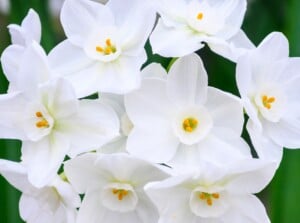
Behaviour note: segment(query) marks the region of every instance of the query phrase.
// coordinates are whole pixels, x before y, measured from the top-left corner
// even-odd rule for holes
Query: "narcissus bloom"
[[[147,58],[144,46],[149,35],[154,25],[156,14],[148,5],[147,1],[131,0],[111,0],[106,5],[84,0],[66,0],[63,6],[61,14],[61,21],[68,39],[64,41],[56,47],[50,53],[49,57],[54,69],[71,81],[79,97],[86,96],[99,91],[112,93],[123,94],[140,86],[140,68]]]
[[[240,29],[246,9],[247,0],[226,0],[222,1],[200,0],[163,0],[157,2],[157,7],[161,17],[150,38],[151,45],[154,52],[166,57],[181,57],[196,51],[203,47],[205,42],[215,52],[225,57],[234,61],[241,55],[249,49],[254,47],[252,43]]]
[[[179,59],[172,65],[166,80],[158,79],[147,79],[143,80],[141,88],[126,95],[125,96],[125,105],[128,115],[134,126],[128,137],[127,146],[129,153],[156,163],[167,163],[173,167],[176,165],[182,165],[180,169],[184,167],[191,166],[199,164],[199,160],[204,159],[221,164],[250,155],[248,146],[240,137],[244,121],[243,114],[242,105],[237,97],[208,86],[206,72],[199,56],[193,54]]]
[[[300,125],[298,125],[300,115],[299,111],[300,92],[299,90],[300,76],[299,72],[300,68],[300,58],[289,58],[289,48],[288,41],[281,33],[272,33],[264,39],[264,40],[256,49],[251,51],[239,59],[237,65],[237,83],[246,111],[250,118],[247,127],[258,154],[262,158],[268,158],[280,160],[282,153],[282,147],[295,148],[300,148]]]
[[[0,174],[4,176],[7,181],[17,189],[21,191],[22,193],[19,204],[19,209],[21,218],[28,223],[48,223],[52,222],[61,223],[74,223],[77,215],[77,209],[80,205],[80,197],[74,190],[69,183],[65,182],[58,176],[47,185],[41,188],[37,188],[30,183],[27,178],[27,173],[25,168],[21,164],[5,160],[0,160]]]
[[[200,169],[198,173],[194,175],[183,175],[169,178],[163,181],[148,184],[145,189],[151,200],[155,203],[159,210],[160,216],[158,223],[171,223],[194,222],[212,223],[227,222],[238,223],[242,222],[261,223],[270,223],[264,207],[260,201],[252,194],[260,192],[271,180],[275,172],[276,166],[272,163],[266,163],[259,160],[245,160],[242,162],[237,162],[236,164],[221,168],[215,166],[208,163]]]
[[[65,173],[71,183],[79,193],[86,193],[78,214],[77,223],[84,223],[88,222],[92,223],[105,222],[120,222],[143,223],[150,223],[157,222],[159,216],[157,210],[145,193],[143,187],[148,183],[152,181],[158,181],[166,178],[167,174],[157,167],[146,162],[129,156],[125,154],[99,155],[92,153],[79,156],[65,163]]]
[[[9,92],[17,90],[14,85],[17,81],[18,77],[18,70],[22,63],[25,58],[23,57],[31,57],[31,55],[26,54],[26,52],[28,47],[33,47],[32,44],[34,42],[36,43],[34,47],[38,50],[35,51],[39,53],[45,55],[45,53],[41,47],[38,44],[41,38],[41,25],[39,17],[37,13],[32,9],[30,9],[27,15],[23,20],[21,25],[12,24],[8,26],[11,37],[12,44],[4,50],[1,56],[1,62],[4,73],[9,82]]]

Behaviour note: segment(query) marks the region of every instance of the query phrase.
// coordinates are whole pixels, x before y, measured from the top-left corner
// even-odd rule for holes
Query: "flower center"
[[[182,126],[184,130],[185,131],[189,133],[193,132],[197,127],[198,125],[198,120],[192,117],[188,117],[190,118],[187,118],[183,121]]]
[[[199,20],[202,20],[204,16],[205,15],[201,12],[199,13],[198,13],[196,18]]]
[[[35,112],[37,113],[35,114],[38,119],[38,121],[36,123],[36,127],[39,128],[49,128],[50,125],[49,124],[47,120],[45,119],[43,114],[41,113],[43,112],[37,111],[39,112]]]
[[[105,45],[103,46],[96,46],[96,50],[97,52],[102,54],[105,55],[110,55],[116,52],[117,51],[115,45],[114,46],[109,38],[107,40],[106,38]]]
[[[220,195],[219,193],[212,193],[212,194],[204,192],[201,192],[199,195],[199,199],[205,201],[206,201],[206,202],[208,206],[212,206],[213,204],[213,199],[219,199]]]
[[[128,190],[122,189],[114,189],[116,188],[112,189],[112,193],[117,196],[117,197],[119,201],[123,200],[124,197],[128,195]]]
[[[268,109],[271,109],[272,107],[272,105],[275,101],[276,100],[275,97],[269,97],[265,95],[263,95],[262,98],[262,102],[264,107]]]

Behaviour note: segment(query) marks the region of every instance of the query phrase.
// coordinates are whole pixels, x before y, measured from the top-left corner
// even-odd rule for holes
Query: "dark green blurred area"
[[[290,48],[291,56],[300,56],[300,0],[250,0],[246,17],[243,25],[243,29],[252,41],[257,45],[265,36],[274,31],[281,31],[286,35],[290,42]],[[271,219],[273,223],[300,223],[300,217],[300,150],[285,150],[283,161],[272,182],[259,196],[262,198]],[[10,41],[6,26],[11,23],[15,23],[20,24],[27,12],[29,8],[33,8],[39,13],[42,23],[42,45],[47,52],[60,41],[64,38],[58,20],[52,17],[48,9],[48,5],[46,0],[11,0],[11,12],[7,15],[0,15],[0,54],[10,43]],[[212,53],[206,48],[200,51],[200,52],[209,75],[209,79],[210,85],[238,95],[234,77],[236,65]],[[21,222],[18,212],[18,201],[20,194],[15,190],[0,176],[0,223],[20,223]],[[20,161],[20,142],[11,140],[0,140],[0,158],[3,158],[16,161]],[[151,55],[149,62],[154,61],[163,63],[166,68],[170,60]],[[0,78],[0,92],[5,94],[7,87],[7,81],[1,73]]]

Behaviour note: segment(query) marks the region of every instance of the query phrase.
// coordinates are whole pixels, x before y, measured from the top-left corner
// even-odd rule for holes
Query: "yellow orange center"
[[[104,46],[96,46],[96,50],[98,53],[102,53],[104,55],[108,55],[112,54],[116,52],[116,48],[112,43],[110,39],[108,39],[110,38],[106,39],[105,44]]]
[[[187,118],[183,121],[182,126],[184,130],[185,131],[190,133],[194,131],[197,128],[198,124],[198,120],[194,118],[190,117],[188,118]]]
[[[272,107],[272,105],[275,101],[276,100],[275,97],[269,97],[265,95],[263,95],[262,98],[262,102],[264,107],[268,109],[271,109]]]
[[[115,196],[116,195],[119,201],[123,200],[124,197],[128,195],[128,191],[123,189],[113,189],[112,192]]]
[[[197,14],[197,18],[198,20],[202,20],[204,16],[205,15],[201,12]]]
[[[42,113],[43,112],[37,111],[39,112],[35,112],[37,113],[35,114],[38,119],[38,121],[36,123],[36,127],[39,128],[47,128],[49,127],[49,123],[48,122],[44,117]]]
[[[209,206],[212,206],[213,204],[213,200],[215,199],[219,199],[220,195],[219,193],[212,193],[212,194],[204,192],[201,192],[199,195],[199,199],[205,201],[207,202],[205,203]]]

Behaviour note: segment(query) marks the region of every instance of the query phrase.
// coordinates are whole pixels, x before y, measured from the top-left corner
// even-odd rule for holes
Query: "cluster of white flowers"
[[[281,33],[271,33],[256,48],[241,29],[247,5],[247,0],[110,0],[105,4],[89,0],[65,0],[60,17],[67,38],[59,44],[47,55],[39,44],[41,37],[41,27],[39,16],[31,9],[20,25],[9,25],[12,42],[2,53],[1,64],[9,83],[8,93],[0,96],[0,138],[22,140],[22,154],[20,163],[0,159],[0,173],[15,187],[22,192],[19,208],[22,219],[29,223],[115,223],[121,221],[125,223],[225,223],[229,222],[270,223],[263,204],[252,194],[260,192],[271,180],[281,161],[283,148],[300,148],[300,59],[289,58],[288,41]],[[208,86],[208,76],[201,58],[195,52],[206,45],[218,54],[236,63],[236,81],[241,97]],[[144,47],[148,39],[154,53],[174,58],[167,71],[159,64],[153,63],[142,69],[148,58]],[[241,136],[245,120],[244,111],[248,114],[247,129],[258,156],[253,158],[248,144]],[[88,99],[92,94],[98,94],[98,99]]]

